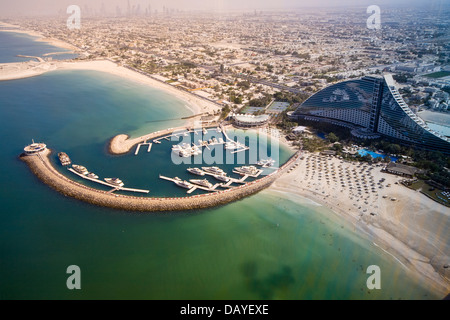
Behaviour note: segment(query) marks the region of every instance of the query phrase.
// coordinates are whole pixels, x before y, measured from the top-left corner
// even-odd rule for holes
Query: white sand
[[[294,194],[310,199],[333,210],[333,211],[353,224],[355,231],[362,234],[384,250],[392,255],[406,267],[414,272],[421,280],[433,285],[436,291],[445,296],[450,292],[450,270],[442,268],[446,264],[450,264],[450,210],[417,192],[395,183],[402,178],[381,172],[381,167],[348,163],[335,158],[329,159],[307,153],[296,169],[290,173],[285,174],[272,185],[269,190]],[[382,177],[386,179],[381,188],[378,183]],[[375,183],[375,192],[372,192],[372,183]],[[357,182],[361,186],[359,192]],[[350,189],[350,184],[354,186]],[[388,196],[385,200],[384,195]]]
[[[0,81],[12,80],[35,76],[51,71],[60,70],[90,70],[109,73],[118,76],[150,86],[167,92],[186,102],[185,106],[195,114],[208,113],[213,114],[221,108],[215,104],[197,97],[187,92],[182,91],[168,84],[165,84],[138,73],[107,60],[96,60],[92,61],[87,61],[71,62],[57,61],[38,63],[33,61],[27,62],[0,64]]]

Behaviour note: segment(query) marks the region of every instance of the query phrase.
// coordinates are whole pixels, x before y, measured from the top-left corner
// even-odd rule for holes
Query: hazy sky
[[[142,8],[148,7],[149,3],[152,7],[152,11],[156,9],[162,11],[163,6],[170,8],[186,10],[212,10],[216,11],[244,9],[242,10],[289,9],[297,7],[314,6],[322,7],[350,6],[368,6],[374,4],[381,6],[386,5],[400,5],[407,6],[413,4],[424,4],[438,8],[445,6],[450,6],[450,0],[129,0],[131,6],[140,4]],[[86,4],[92,9],[99,11],[103,3],[107,13],[115,13],[118,5],[124,13],[127,7],[128,0],[0,0],[0,16],[13,15],[30,15],[55,14],[59,11],[65,11],[68,6],[72,4],[79,5],[82,9]]]

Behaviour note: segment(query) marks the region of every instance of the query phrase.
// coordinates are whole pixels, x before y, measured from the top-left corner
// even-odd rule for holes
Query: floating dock
[[[144,142],[145,143],[138,144],[138,145],[135,152],[135,156],[138,155],[138,154],[140,150],[141,146],[148,145],[148,151],[147,149],[148,154],[150,152],[152,147],[152,143]]]
[[[218,183],[213,186],[214,187],[208,188],[202,186],[196,185],[195,185],[186,192],[189,194],[190,194],[196,190],[196,189],[200,189],[208,192],[212,192],[216,190],[218,187],[222,187],[222,183]],[[178,180],[160,175],[159,178],[165,180],[170,181],[175,183]]]
[[[112,193],[119,190],[122,191],[127,191],[131,192],[144,193],[148,194],[150,192],[149,190],[145,190],[129,188],[119,187],[108,183],[98,179],[90,178],[86,176],[75,171],[74,169],[70,168],[68,170],[84,179],[94,182],[113,188],[111,191],[108,192]]]

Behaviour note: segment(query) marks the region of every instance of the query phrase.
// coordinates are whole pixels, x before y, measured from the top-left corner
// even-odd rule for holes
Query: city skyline
[[[84,9],[90,10],[89,14],[99,14],[116,15],[118,8],[123,15],[131,13],[138,10],[140,14],[150,13],[181,10],[186,11],[212,11],[216,12],[237,11],[262,10],[282,10],[321,7],[335,7],[339,8],[350,7],[367,7],[371,5],[390,7],[402,6],[403,7],[426,6],[430,8],[439,10],[450,4],[443,0],[434,0],[430,1],[418,0],[413,1],[401,0],[391,1],[383,0],[375,1],[365,0],[361,1],[353,0],[342,1],[330,0],[319,0],[312,3],[302,0],[282,0],[278,1],[270,0],[247,0],[243,1],[233,0],[215,0],[211,1],[201,0],[193,0],[188,2],[181,0],[114,0],[110,1],[98,0],[91,1],[83,0],[79,0],[75,3],[69,0],[58,1],[50,0],[41,0],[37,2],[28,0],[20,0],[13,2],[8,2],[4,1],[0,4],[1,10],[0,16],[25,16],[54,15],[63,13],[69,5],[77,5]]]

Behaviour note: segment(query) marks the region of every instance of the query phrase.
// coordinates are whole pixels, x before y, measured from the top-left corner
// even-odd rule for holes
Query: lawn
[[[426,77],[433,78],[438,79],[436,78],[441,78],[445,77],[450,76],[450,71],[439,71],[441,72],[437,72],[425,75]]]

